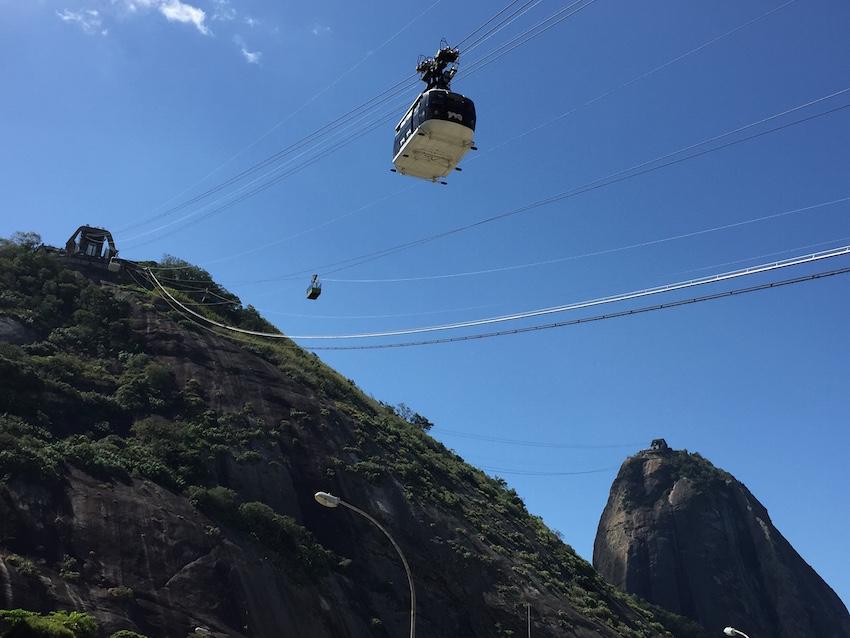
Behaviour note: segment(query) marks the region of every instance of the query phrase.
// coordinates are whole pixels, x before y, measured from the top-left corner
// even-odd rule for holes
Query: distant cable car
[[[310,285],[306,291],[306,295],[307,299],[312,300],[316,300],[320,296],[321,292],[321,283],[318,278],[318,274],[313,274]]]
[[[81,259],[106,263],[111,262],[118,254],[112,235],[107,229],[84,225],[78,228],[66,243],[65,251],[66,255]]]
[[[111,233],[106,229],[84,225],[78,228],[66,243],[65,254],[76,261],[85,263],[90,266],[101,268],[105,267],[109,272],[114,273],[120,272],[122,268],[122,261],[117,258],[118,252]]]
[[[475,149],[473,138],[476,122],[475,106],[472,100],[450,90],[450,83],[457,71],[458,50],[444,45],[433,58],[426,58],[417,65],[417,71],[427,86],[409,108],[396,127],[393,154],[394,172],[432,181],[441,180],[453,170],[462,170],[456,167],[468,150]]]

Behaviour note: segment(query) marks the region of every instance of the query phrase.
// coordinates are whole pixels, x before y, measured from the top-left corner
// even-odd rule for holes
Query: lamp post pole
[[[408,563],[400,547],[386,529],[371,515],[357,507],[348,503],[340,498],[324,492],[317,492],[314,497],[318,503],[326,507],[334,508],[340,505],[350,510],[355,512],[368,520],[378,528],[387,538],[395,549],[399,556],[404,567],[408,580],[410,595],[410,629],[409,638],[415,638],[416,597],[412,574]]]
[[[723,631],[724,635],[732,637],[735,636],[739,636],[743,638],[750,638],[745,633],[732,627],[726,627]]]

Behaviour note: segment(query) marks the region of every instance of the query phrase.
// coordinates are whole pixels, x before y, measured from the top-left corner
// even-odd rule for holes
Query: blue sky
[[[618,293],[850,242],[848,202],[646,247],[485,275],[402,282],[328,281],[318,302],[303,299],[308,278],[252,283],[377,250],[521,206],[850,87],[850,5],[839,0],[706,2],[598,0],[572,18],[453,85],[476,101],[478,156],[471,154],[445,187],[390,174],[393,121],[351,141],[357,126],[338,139],[349,143],[245,202],[206,218],[196,205],[149,222],[152,217],[263,159],[412,74],[419,53],[432,54],[442,37],[457,43],[503,4],[383,2],[288,3],[193,0],[0,0],[0,202],[0,234],[32,229],[59,246],[81,222],[112,228],[125,258],[156,258],[167,252],[200,264],[290,334],[342,334],[472,319]],[[699,451],[743,481],[768,508],[777,527],[843,598],[850,602],[850,548],[837,531],[850,526],[848,450],[848,278],[837,278],[625,319],[475,342],[407,349],[323,353],[323,359],[386,403],[405,402],[438,424],[432,432],[476,465],[552,473],[615,467],[629,454],[661,435],[674,447]],[[389,279],[463,273],[602,251],[850,197],[850,112],[844,110],[517,216],[337,273],[327,279]],[[581,476],[505,476],[529,505],[589,559],[596,525],[616,470]],[[461,59],[461,69],[565,5],[546,0]],[[588,449],[522,447],[455,437],[457,431],[543,442],[624,447]],[[636,82],[627,82],[779,6],[776,11]],[[375,115],[403,111],[416,89],[382,105]],[[777,275],[791,276],[850,264],[846,258]],[[512,139],[573,109],[573,113],[517,139]],[[818,108],[850,103],[846,94]]]

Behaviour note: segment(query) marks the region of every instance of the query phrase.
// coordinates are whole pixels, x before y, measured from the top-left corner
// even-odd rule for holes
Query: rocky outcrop
[[[408,557],[416,585],[419,633],[433,638],[517,636],[526,632],[526,603],[530,603],[535,638],[664,638],[666,619],[612,588],[536,517],[531,517],[514,491],[475,468],[292,343],[239,342],[197,326],[140,287],[92,284],[28,252],[17,261],[44,269],[38,284],[13,290],[40,316],[40,341],[24,346],[3,346],[0,372],[15,385],[0,389],[0,606],[38,611],[77,610],[93,614],[105,636],[126,628],[154,638],[184,638],[203,626],[216,637],[380,638],[407,634],[409,605],[406,576],[391,545],[369,522],[343,508],[325,509],[314,501],[316,491],[329,491],[368,511],[388,529]],[[41,291],[62,280],[61,303]]]
[[[666,449],[644,451],[625,460],[614,483],[595,538],[593,564],[603,577],[614,586],[674,612],[692,618],[714,634],[730,624],[752,635],[776,638],[850,638],[850,615],[841,600],[774,527],[765,508],[742,483],[696,454]]]
[[[0,316],[0,343],[23,344],[32,342],[35,338],[34,332],[19,321],[11,317],[4,316]]]

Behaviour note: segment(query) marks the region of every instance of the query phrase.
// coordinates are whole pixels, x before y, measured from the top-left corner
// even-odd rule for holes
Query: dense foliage
[[[670,461],[674,474],[674,480],[681,478],[687,478],[697,485],[708,486],[715,482],[723,482],[735,479],[727,472],[714,466],[710,461],[696,452],[691,453],[686,450],[673,452]]]
[[[99,636],[98,626],[94,618],[88,614],[79,612],[56,611],[44,614],[21,609],[0,610],[0,637],[5,638],[95,638]],[[148,638],[130,630],[121,630],[112,634],[108,638]]]
[[[3,638],[98,638],[98,628],[94,619],[86,613],[57,611],[46,614],[41,614],[20,609],[0,610],[0,623],[8,626],[8,630],[2,634]]]
[[[279,514],[263,502],[241,502],[240,496],[233,490],[219,486],[207,489],[195,486],[188,490],[191,503],[214,520],[249,533],[258,541],[281,557],[296,555],[304,575],[320,575],[327,572],[334,563],[335,555],[320,545],[309,531],[305,529],[289,516]]]
[[[173,256],[165,256],[156,266],[157,279],[172,289],[191,304],[201,303],[216,304],[208,306],[220,321],[248,330],[279,333],[275,326],[264,319],[253,306],[243,307],[238,297],[214,281],[211,275],[205,270]]]

